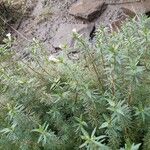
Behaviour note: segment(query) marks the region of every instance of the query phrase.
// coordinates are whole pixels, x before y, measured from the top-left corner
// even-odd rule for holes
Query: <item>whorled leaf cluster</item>
[[[26,150],[76,150],[80,149],[97,150],[139,150],[137,149],[148,150],[150,146],[150,87],[150,18],[140,17],[138,21],[133,19],[125,24],[119,32],[108,33],[106,29],[102,27],[97,31],[93,45],[80,37],[77,33],[73,33],[74,37],[77,41],[76,47],[82,52],[79,61],[73,61],[67,58],[67,49],[63,49],[63,54],[58,57],[50,56],[49,59],[47,53],[39,42],[34,39],[33,43],[28,48],[31,59],[17,57],[15,53],[11,48],[11,37],[9,36],[4,45],[0,45],[0,136],[0,150],[19,150],[17,149]]]

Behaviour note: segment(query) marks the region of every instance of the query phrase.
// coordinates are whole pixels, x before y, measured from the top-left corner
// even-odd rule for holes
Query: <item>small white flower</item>
[[[9,33],[5,35],[8,37],[10,37],[12,35]]]
[[[55,55],[50,55],[49,57],[49,61],[56,63],[60,62],[61,61],[54,56]]]
[[[77,33],[77,31],[75,27],[72,31],[73,33]]]
[[[36,38],[33,38],[34,43],[36,40]]]
[[[38,44],[40,42],[35,38],[32,39],[34,43]]]
[[[11,40],[11,34],[9,33],[5,35],[7,36],[6,37],[10,40]]]
[[[64,45],[60,44],[59,47],[61,50],[66,49],[67,48],[67,44],[62,44]]]
[[[59,46],[60,49],[63,49],[63,45],[61,43]]]

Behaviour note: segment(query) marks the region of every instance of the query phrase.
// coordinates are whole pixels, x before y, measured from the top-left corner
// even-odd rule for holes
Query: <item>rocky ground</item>
[[[17,32],[13,29],[13,35],[17,37],[17,42],[16,46],[18,50],[23,50],[30,41],[34,38],[36,38],[43,43],[44,47],[52,53],[58,53],[61,49],[60,45],[66,44],[72,47],[74,43],[72,36],[72,30],[75,29],[85,37],[90,39],[93,32],[101,25],[108,26],[112,30],[117,30],[118,28],[125,19],[129,17],[133,17],[137,14],[142,13],[142,14],[150,12],[150,0],[121,0],[117,1],[113,0],[34,0],[34,2],[29,0],[29,5],[32,5],[29,12],[30,12],[27,16],[23,18],[17,27]]]

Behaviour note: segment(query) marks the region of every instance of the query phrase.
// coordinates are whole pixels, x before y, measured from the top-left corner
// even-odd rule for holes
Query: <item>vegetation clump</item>
[[[79,61],[73,61],[68,59],[66,49],[64,49],[63,55],[56,58],[52,56],[48,58],[46,52],[43,48],[41,43],[34,39],[33,43],[28,48],[31,59],[17,57],[13,50],[10,49],[12,42],[10,35],[3,45],[0,46],[0,135],[0,150],[62,150],[76,150],[80,149],[95,150],[136,150],[140,149],[145,150],[150,150],[150,18],[142,17],[137,21],[133,20],[124,24],[120,32],[107,33],[106,29],[101,27],[97,32],[94,45],[81,38],[78,34],[74,32],[74,37],[77,41],[77,48],[82,51],[82,55]]]

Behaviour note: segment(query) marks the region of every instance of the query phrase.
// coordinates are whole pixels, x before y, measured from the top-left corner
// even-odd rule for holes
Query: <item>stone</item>
[[[123,22],[126,20],[122,18],[117,20],[116,20],[111,23],[111,28],[110,26],[111,30],[112,31],[118,31],[121,27],[123,23]]]
[[[102,1],[104,0],[78,0],[76,3],[72,4],[72,5],[69,10],[69,14],[70,14],[78,18],[80,18],[90,21],[94,20],[96,18],[102,14],[102,13],[106,8],[106,6],[104,2]]]
[[[73,37],[73,30],[76,30],[77,33],[81,35],[83,36],[81,37],[88,39],[89,41],[90,37],[90,36],[93,31],[95,27],[93,23],[89,24],[70,24],[64,23],[66,24],[61,24],[55,36],[54,36],[52,44],[55,49],[61,49],[61,46],[67,45],[69,47],[73,47],[75,43],[75,41]]]
[[[143,0],[104,0],[105,3],[110,5],[111,4],[118,4],[131,3],[145,1]]]
[[[119,15],[126,17],[131,17],[132,18],[136,16],[135,12],[134,12],[127,8],[123,7],[121,7],[117,13],[118,17],[121,17]]]
[[[150,0],[145,0],[135,1],[133,0],[133,2],[127,3],[114,4],[113,6],[120,7],[124,7],[134,11],[136,14],[144,14],[150,11]]]
[[[134,18],[136,16],[135,12],[134,12],[127,8],[123,7],[118,10],[116,15],[114,16],[116,16],[115,20],[111,22],[111,29],[114,31],[116,31],[120,29],[124,21],[125,21],[130,18]]]

